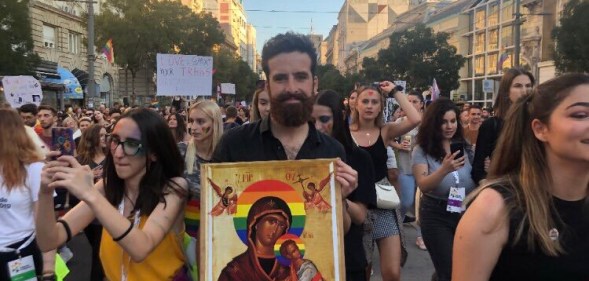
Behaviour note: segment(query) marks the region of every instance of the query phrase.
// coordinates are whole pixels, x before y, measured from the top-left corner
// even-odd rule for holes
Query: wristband
[[[116,242],[120,241],[121,240],[127,236],[131,231],[133,228],[133,222],[132,224],[131,222],[129,227],[123,234],[116,238],[113,238],[113,241]]]
[[[63,219],[59,219],[55,222],[62,224],[65,230],[67,236],[66,243],[70,241],[72,237],[72,233],[68,223],[64,220]]]

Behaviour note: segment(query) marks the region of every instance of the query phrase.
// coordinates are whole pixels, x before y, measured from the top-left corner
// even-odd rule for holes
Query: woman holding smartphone
[[[137,109],[129,112],[118,121],[112,133],[109,145],[110,152],[106,157],[104,179],[94,184],[92,171],[86,166],[82,166],[72,156],[61,156],[55,161],[50,162],[43,168],[36,224],[38,229],[38,244],[42,250],[55,249],[87,226],[96,218],[104,226],[100,248],[100,255],[106,278],[110,280],[169,280],[183,272],[184,258],[181,244],[184,234],[183,213],[188,195],[187,182],[182,178],[183,162],[173,137],[164,120],[156,113],[148,109]],[[56,221],[53,215],[53,191],[57,186],[64,187],[82,201],[61,219]]]
[[[420,203],[420,217],[422,236],[435,268],[438,280],[443,281],[449,281],[451,277],[452,262],[452,249],[454,234],[462,213],[462,202],[466,194],[470,193],[476,187],[470,175],[471,166],[464,152],[464,144],[463,129],[458,120],[460,113],[457,106],[448,99],[442,98],[435,101],[428,106],[423,116],[423,120],[418,130],[415,147],[412,154],[413,172],[417,185],[423,194]]]

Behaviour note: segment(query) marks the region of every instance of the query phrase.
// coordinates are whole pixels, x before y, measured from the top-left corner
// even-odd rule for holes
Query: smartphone
[[[450,144],[450,149],[452,154],[453,154],[457,151],[459,151],[459,152],[455,158],[456,159],[457,159],[464,156],[464,143],[462,142],[454,142]]]
[[[59,150],[61,153],[61,155],[69,155],[74,156],[75,148],[75,143],[73,137],[73,128],[58,127],[52,129],[52,150]]]

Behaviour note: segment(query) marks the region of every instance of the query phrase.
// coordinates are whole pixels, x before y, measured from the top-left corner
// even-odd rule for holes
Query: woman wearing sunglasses
[[[374,188],[374,171],[372,162],[369,154],[365,151],[359,148],[353,141],[351,137],[346,118],[344,117],[345,111],[342,100],[337,93],[331,90],[326,90],[319,93],[313,108],[312,116],[317,130],[323,133],[331,136],[337,140],[343,145],[346,152],[346,158],[347,162],[352,168],[358,172],[358,187],[348,197],[343,199],[343,205],[345,209],[343,216],[345,234],[344,238],[345,248],[346,281],[363,281],[367,280],[365,269],[368,264],[367,256],[360,253],[364,253],[363,240],[363,226],[366,220],[367,214],[367,208],[375,207],[376,199],[376,192]]]
[[[398,137],[408,132],[419,124],[421,119],[420,115],[408,100],[406,96],[398,91],[393,92],[396,86],[391,82],[383,81],[376,85],[361,86],[357,91],[358,95],[355,109],[352,113],[352,121],[350,129],[355,142],[370,154],[375,170],[375,182],[389,184],[387,177],[387,153],[386,148]],[[400,268],[403,258],[401,235],[401,223],[399,210],[386,210],[377,208],[370,211],[374,214],[373,240],[377,243],[379,250],[383,280],[400,280]],[[403,122],[395,123],[384,123],[383,110],[385,100],[381,90],[385,93],[393,93],[394,97],[405,112],[407,117]]]
[[[182,177],[183,162],[173,137],[164,120],[153,111],[146,109],[131,110],[115,124],[108,147],[110,151],[106,158],[104,167],[105,171],[103,180],[93,183],[93,174],[88,166],[81,166],[72,156],[62,156],[50,162],[45,166],[41,175],[41,190],[39,194],[39,208],[36,224],[38,228],[38,243],[41,249],[45,251],[57,248],[87,226],[96,218],[104,227],[101,240],[100,255],[107,280],[170,280],[182,271],[184,260],[181,244],[184,234],[183,213],[188,193],[187,183]],[[64,187],[82,201],[62,218],[56,221],[53,215],[53,191],[57,186]]]

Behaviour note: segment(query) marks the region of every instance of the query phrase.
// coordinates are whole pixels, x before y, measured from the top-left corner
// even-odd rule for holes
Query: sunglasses
[[[111,153],[114,153],[119,146],[120,145],[122,145],[124,155],[129,156],[135,156],[139,154],[142,150],[142,145],[140,141],[139,140],[129,139],[122,141],[117,137],[113,136],[111,139],[110,143],[110,147]]]
[[[313,121],[319,120],[319,122],[324,124],[330,122],[332,120],[332,116],[322,115],[323,116],[319,116],[316,120]]]

